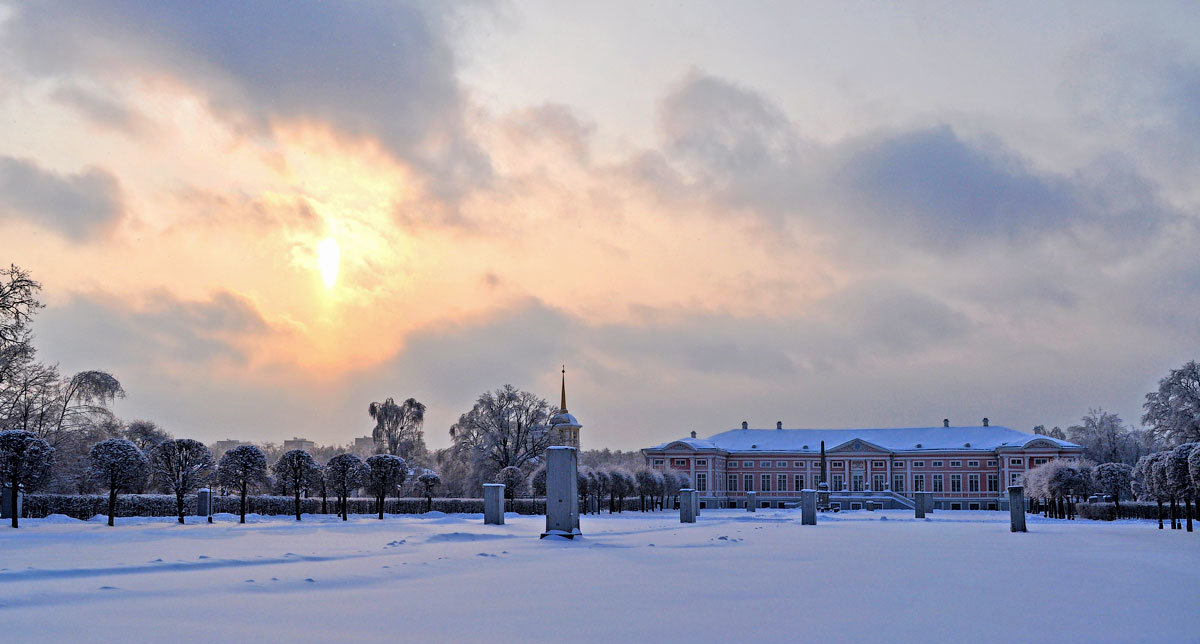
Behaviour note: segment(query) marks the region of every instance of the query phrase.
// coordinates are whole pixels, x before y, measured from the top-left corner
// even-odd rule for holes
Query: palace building
[[[1021,475],[1029,469],[1055,459],[1079,460],[1083,448],[1071,442],[992,425],[984,418],[981,426],[951,426],[947,419],[941,427],[860,429],[784,429],[780,421],[774,429],[752,429],[743,421],[741,428],[725,431],[705,439],[691,436],[641,450],[650,468],[686,473],[699,493],[703,507],[745,507],[748,492],[754,492],[760,507],[780,507],[799,501],[801,489],[816,489],[821,480],[821,457],[823,448],[831,500],[844,509],[861,509],[869,503],[881,508],[913,508],[913,492],[932,491],[936,508],[955,510],[994,510],[1007,508],[1007,486],[1020,483]]]

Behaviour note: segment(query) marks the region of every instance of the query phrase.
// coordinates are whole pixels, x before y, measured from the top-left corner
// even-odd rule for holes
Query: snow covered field
[[[172,519],[120,519],[116,528],[59,517],[23,522],[21,530],[0,529],[0,640],[10,642],[87,641],[257,642],[460,641],[708,642],[781,641],[1099,642],[1196,641],[1200,636],[1200,534],[1154,529],[1147,523],[1052,522],[1031,516],[1029,534],[1010,534],[1005,513],[939,512],[920,522],[906,512],[859,512],[820,517],[818,527],[802,527],[798,510],[710,511],[695,525],[680,525],[676,513],[584,516],[582,540],[538,540],[545,518],[508,515],[505,526],[483,526],[481,515],[353,517],[347,524],[325,516],[255,518],[244,527],[225,514],[214,524],[175,525]]]

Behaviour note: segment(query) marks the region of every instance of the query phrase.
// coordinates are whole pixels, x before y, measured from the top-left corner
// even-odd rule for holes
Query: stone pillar
[[[923,494],[919,492],[914,494],[914,512],[916,520],[925,518],[925,504]]]
[[[579,527],[579,502],[577,474],[577,449],[573,447],[553,446],[546,450],[547,466],[547,507],[546,530],[540,537],[555,535],[571,538],[581,534]]]
[[[926,513],[932,513],[934,509],[933,506],[933,492],[917,492],[915,495],[915,500],[916,504],[920,505],[922,509],[922,516]]]
[[[698,504],[696,500],[697,494],[696,490],[688,488],[680,489],[680,523],[696,523],[696,508]]]
[[[802,525],[816,525],[816,517],[817,491],[812,489],[803,489],[801,493]]]
[[[700,514],[700,496],[698,491],[695,491],[692,496],[692,500],[693,510],[694,516],[698,517]]]
[[[0,495],[0,518],[11,519],[11,502],[12,486],[4,486]],[[17,515],[19,519],[22,514],[23,502],[23,492],[18,491],[17,496]]]
[[[1008,486],[1010,517],[1010,532],[1027,532],[1025,516],[1023,490],[1023,486]]]
[[[494,483],[483,484],[484,492],[484,519],[485,525],[504,525],[504,503],[505,485]]]
[[[756,512],[757,501],[756,496],[756,492],[752,491],[748,491],[746,494],[746,508],[748,512]]]
[[[212,491],[208,488],[200,488],[197,493],[197,516],[208,518],[208,522],[212,523],[213,505]]]

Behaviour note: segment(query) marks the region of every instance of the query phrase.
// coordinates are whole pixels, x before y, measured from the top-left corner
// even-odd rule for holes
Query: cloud
[[[90,168],[76,174],[64,175],[42,169],[32,161],[0,155],[0,218],[25,219],[58,232],[73,241],[80,242],[100,235],[111,229],[122,216],[122,197],[119,184],[113,175],[100,168]]]
[[[131,1],[39,2],[18,7],[7,28],[10,44],[32,74],[87,78],[168,75],[200,89],[212,107],[236,123],[263,131],[276,122],[292,120],[325,122],[346,136],[376,139],[399,158],[424,171],[434,194],[453,199],[490,178],[489,158],[470,140],[463,118],[464,99],[456,80],[454,54],[445,37],[452,10],[437,4],[360,2],[342,5],[277,1],[256,3],[224,2],[217,6],[187,2],[144,3]]]

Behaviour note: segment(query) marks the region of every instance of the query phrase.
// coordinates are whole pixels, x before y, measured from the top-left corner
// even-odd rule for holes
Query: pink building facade
[[[821,442],[825,444],[828,483],[832,499],[844,509],[858,509],[872,503],[881,508],[911,507],[914,492],[933,492],[935,508],[959,510],[994,510],[1006,508],[1008,485],[1019,484],[1025,471],[1054,459],[1079,460],[1083,448],[1067,441],[987,424],[987,418],[981,426],[950,426],[946,420],[941,427],[819,430],[807,429],[783,429],[779,422],[774,429],[752,429],[744,422],[741,428],[720,433],[703,440],[695,435],[641,450],[649,468],[687,473],[700,496],[702,507],[745,507],[748,492],[754,491],[759,507],[782,507],[799,501],[801,489],[816,489],[819,482]]]

